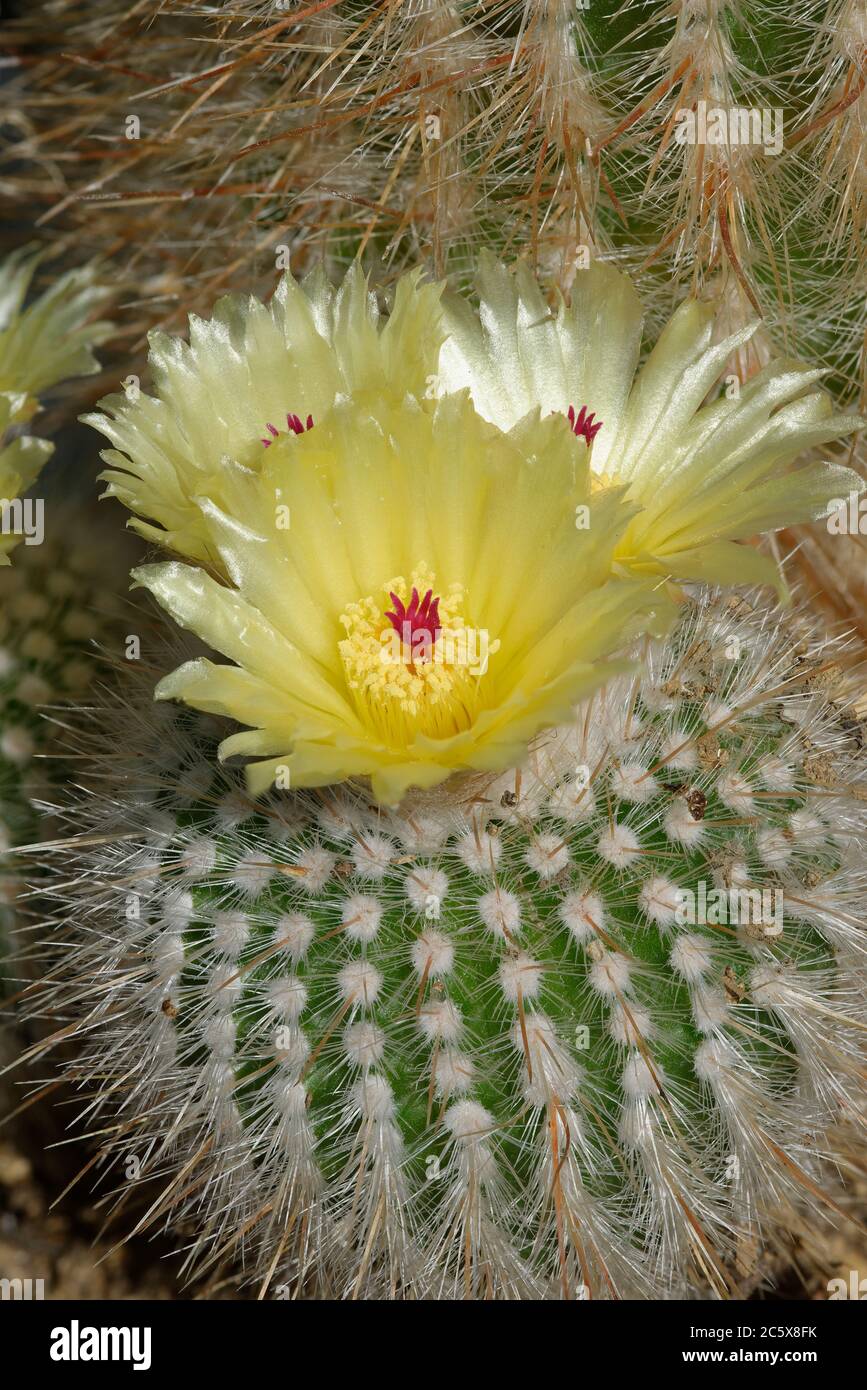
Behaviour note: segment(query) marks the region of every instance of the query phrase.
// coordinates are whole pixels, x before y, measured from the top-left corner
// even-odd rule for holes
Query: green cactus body
[[[94,986],[83,1007],[76,1075],[94,1078],[96,1108],[112,1117],[103,1156],[113,1179],[166,1181],[153,1218],[190,1233],[189,1269],[238,1258],[269,1296],[316,1292],[353,1297],[630,1297],[732,1292],[743,1249],[774,1238],[790,1208],[819,1189],[825,1128],[857,1106],[859,938],[851,913],[862,886],[865,772],[859,725],[829,693],[840,673],[778,612],[754,611],[746,601],[705,595],[687,603],[672,639],[648,646],[646,675],[622,678],[577,712],[575,723],[539,739],[523,768],[496,778],[460,778],[387,812],[351,786],[249,800],[231,769],[214,767],[212,720],[148,705],[149,681],[93,713],[101,733],[114,717],[118,752],[78,809],[84,834],[54,867],[68,886],[71,855],[82,890],[58,889],[59,918],[72,933],[73,981],[94,970]],[[74,984],[48,993],[64,1014]],[[136,757],[124,752],[131,720],[137,729]]]
[[[80,547],[50,541],[32,546],[22,544],[15,553],[15,565],[0,570],[0,938],[12,930],[12,907],[20,888],[20,865],[11,851],[36,837],[40,823],[33,799],[44,793],[54,774],[53,764],[45,758],[56,730],[44,709],[81,696],[94,676],[94,663],[86,651],[89,640],[101,631],[91,557]]]

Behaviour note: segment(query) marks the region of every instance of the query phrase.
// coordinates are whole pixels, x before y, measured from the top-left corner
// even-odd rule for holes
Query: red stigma
[[[576,417],[574,405],[570,405],[567,414],[573,433],[578,437],[584,437],[589,447],[604,423],[600,421],[594,424],[594,412],[587,415],[587,406],[582,406]]]
[[[385,616],[410,652],[413,660],[430,660],[433,646],[441,630],[438,609],[440,598],[434,598],[430,588],[420,601],[418,591],[413,587],[409,605],[405,606],[395,593],[389,593],[395,611],[386,612]]]
[[[295,434],[300,435],[313,428],[314,423],[312,414],[308,414],[305,424],[301,421],[300,416],[294,413],[287,413],[286,420],[287,430]],[[280,432],[271,422],[266,422],[266,428],[272,438],[262,438],[261,441],[265,448],[269,447],[273,440],[279,437]]]

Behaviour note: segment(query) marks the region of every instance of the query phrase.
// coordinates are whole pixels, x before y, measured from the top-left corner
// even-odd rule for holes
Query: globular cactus
[[[20,544],[14,552],[13,564],[0,568],[0,1000],[4,1010],[0,1025],[0,1118],[4,1137],[9,1136],[8,1124],[27,1143],[57,1138],[52,1126],[60,1112],[29,1112],[26,1124],[17,1116],[31,1105],[9,1070],[30,1032],[18,1006],[23,988],[42,968],[38,938],[41,921],[37,882],[20,850],[35,839],[50,839],[55,827],[36,809],[75,773],[60,755],[60,734],[71,706],[82,700],[99,669],[92,643],[98,636],[105,643],[118,621],[118,611],[109,591],[121,575],[125,547],[83,508],[74,516],[56,497],[47,504],[47,538],[39,545]]]
[[[80,700],[98,670],[91,647],[92,639],[105,636],[118,615],[106,590],[122,570],[122,548],[98,527],[104,545],[96,548],[77,538],[69,516],[58,503],[56,518],[49,502],[50,537],[38,546],[21,545],[15,552],[14,565],[0,569],[0,960],[7,953],[14,917],[29,913],[28,903],[21,897],[21,867],[13,849],[47,832],[33,804],[63,773],[50,754],[64,716],[59,708]],[[58,535],[65,514],[66,538]]]
[[[4,901],[16,892],[8,872],[11,845],[31,837],[36,822],[26,796],[32,760],[48,726],[38,715],[37,708],[52,698],[79,690],[85,675],[73,654],[91,632],[91,618],[85,611],[91,595],[80,568],[85,554],[68,535],[65,546],[46,541],[46,530],[53,539],[61,532],[52,502],[28,493],[54,448],[51,442],[24,432],[48,396],[66,377],[95,374],[99,367],[91,349],[111,334],[111,323],[92,320],[95,309],[106,301],[107,291],[98,284],[93,265],[65,272],[37,298],[31,294],[33,279],[42,256],[38,248],[21,247],[0,263],[0,960],[4,954]]]
[[[456,1299],[726,1296],[784,1233],[793,1208],[828,1204],[829,1125],[863,1121],[863,912],[867,779],[863,727],[847,701],[846,648],[818,639],[798,619],[755,599],[693,590],[669,638],[644,641],[640,674],[618,676],[578,709],[574,721],[538,736],[521,766],[503,775],[461,774],[388,810],[372,803],[363,781],[251,799],[236,772],[215,762],[216,721],[193,711],[152,704],[153,669],[177,663],[179,637],[145,639],[146,674],[132,661],[92,700],[76,741],[89,790],[56,808],[70,823],[66,849],[49,851],[62,969],[35,990],[36,1007],[78,1040],[72,1073],[84,1092],[83,1127],[100,1132],[103,1179],[124,1209],[134,1187],[148,1182],[148,1222],[182,1238],[191,1272],[239,1260],[262,1295]]]

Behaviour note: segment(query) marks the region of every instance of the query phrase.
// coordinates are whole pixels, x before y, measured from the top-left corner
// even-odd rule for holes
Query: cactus
[[[55,808],[71,825],[66,847],[47,851],[63,969],[36,990],[36,1006],[78,1038],[72,1072],[86,1095],[83,1117],[103,1134],[99,1166],[119,1209],[141,1183],[162,1185],[142,1220],[183,1234],[189,1274],[238,1260],[263,1297],[318,1293],[363,1298],[595,1298],[732,1294],[740,1273],[785,1233],[792,1209],[829,1204],[829,1125],[863,1120],[861,1024],[866,766],[863,727],[849,706],[846,646],[818,639],[801,619],[748,598],[694,590],[668,639],[644,640],[641,674],[616,677],[577,710],[575,720],[538,738],[520,767],[501,775],[462,774],[389,810],[373,804],[363,782],[251,798],[234,768],[213,761],[219,722],[190,710],[152,704],[153,668],[170,669],[182,653],[178,633],[145,639],[146,672],[131,661],[95,695],[74,739],[87,787]]]
[[[64,968],[32,991],[47,1018],[79,1016],[76,1079],[90,1077],[107,1130],[103,1163],[121,1161],[127,1182],[165,1178],[155,1217],[190,1232],[190,1270],[239,1256],[262,1290],[401,1297],[725,1294],[759,1242],[775,1239],[793,1206],[823,1196],[824,1127],[856,1111],[861,734],[812,639],[774,609],[694,596],[666,641],[669,582],[777,577],[767,557],[727,542],[820,513],[834,488],[857,492],[857,476],[816,464],[862,462],[856,416],[834,417],[795,356],[818,361],[847,405],[864,401],[864,22],[855,0],[831,0],[820,20],[801,4],[782,23],[768,0],[689,0],[646,6],[566,1],[303,6],[279,13],[255,0],[178,25],[157,6],[52,0],[62,51],[27,18],[11,28],[26,55],[6,183],[45,203],[40,226],[64,253],[81,237],[115,258],[129,342],[232,289],[272,289],[276,270],[362,261],[394,312],[384,333],[356,274],[333,299],[320,272],[299,293],[284,280],[268,305],[224,300],[210,324],[191,319],[191,347],[154,340],[156,395],[105,401],[110,487],[138,514],[135,526],[175,554],[137,573],[167,610],[236,665],[194,660],[173,671],[171,641],[131,693],[106,691],[83,745],[93,773],[82,801],[47,798],[87,832],[54,857]],[[415,719],[417,687],[439,697],[442,670],[382,672],[372,623],[419,615],[434,642],[466,582],[499,603],[508,687],[489,681],[483,706],[452,682],[430,723]],[[522,262],[513,281],[489,268],[480,328],[464,305],[447,330],[473,348],[456,380],[439,382],[434,340],[393,330],[412,296],[396,277],[419,262],[462,292],[482,250]],[[639,349],[635,315],[586,301],[617,274],[602,260],[631,270],[657,330],[685,291],[717,302],[717,319],[679,368],[676,343],[707,311],[690,301],[665,335],[663,399],[657,349],[624,417],[614,377],[628,388]],[[246,776],[213,765],[215,729],[197,713],[152,710],[153,666],[165,675],[159,692],[240,720],[219,751],[263,758]],[[599,663],[640,631],[641,674],[618,679]],[[863,558],[859,537],[815,547],[825,573]],[[725,891],[763,920],[711,921],[708,895]],[[690,138],[682,118],[707,119],[709,105],[727,117],[724,139]],[[379,366],[405,388],[394,401],[361,399]],[[809,446],[813,465],[791,482],[764,473]],[[423,553],[408,553],[438,523],[440,597]],[[596,683],[607,682],[568,727],[547,728]],[[515,421],[485,407],[493,398],[538,414],[504,436]],[[293,536],[274,536],[274,518],[292,494]],[[593,511],[595,530],[578,545],[571,516]],[[537,536],[559,560],[533,572]],[[706,396],[725,372],[732,405]],[[532,752],[516,771],[500,769],[532,738]],[[399,733],[382,693],[403,699]],[[352,352],[321,368],[347,331]],[[487,486],[510,505],[486,511]],[[536,621],[533,666],[522,660]]]
[[[63,769],[49,755],[57,750],[57,733],[63,717],[58,708],[82,699],[97,670],[90,647],[93,638],[105,637],[118,616],[106,588],[123,574],[124,547],[98,526],[102,546],[86,546],[78,540],[69,515],[59,504],[56,517],[50,503],[49,539],[36,546],[22,545],[16,550],[14,565],[0,569],[0,961],[7,953],[14,924],[33,914],[21,897],[22,870],[14,849],[50,831],[41,822],[34,803],[63,777]]]
[[[97,283],[94,265],[65,272],[41,295],[26,302],[42,255],[37,248],[24,246],[0,262],[0,959],[4,956],[9,923],[6,903],[17,891],[10,875],[10,848],[30,837],[36,825],[26,792],[32,788],[32,761],[48,727],[39,717],[37,707],[54,697],[80,689],[85,674],[72,653],[90,631],[91,619],[84,610],[89,596],[72,543],[60,548],[45,543],[46,505],[44,497],[23,497],[54,450],[51,442],[22,432],[49,394],[65,377],[94,374],[99,367],[91,349],[111,334],[111,323],[92,320],[93,310],[107,299],[107,291]],[[73,572],[63,569],[58,562],[64,548]],[[55,535],[53,508],[49,502],[49,526]]]

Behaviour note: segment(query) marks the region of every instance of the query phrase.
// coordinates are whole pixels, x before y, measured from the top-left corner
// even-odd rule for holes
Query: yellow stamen
[[[479,707],[479,686],[484,679],[488,658],[498,649],[499,642],[489,643],[486,631],[468,627],[460,613],[464,600],[463,586],[453,582],[439,600],[440,627],[435,640],[423,660],[415,659],[386,616],[392,592],[405,603],[414,587],[420,593],[437,589],[435,577],[423,564],[415,568],[409,582],[400,576],[382,585],[382,601],[371,596],[349,605],[339,620],[348,635],[338,643],[350,691],[363,718],[388,743],[410,744],[416,734],[445,738],[471,727]]]

